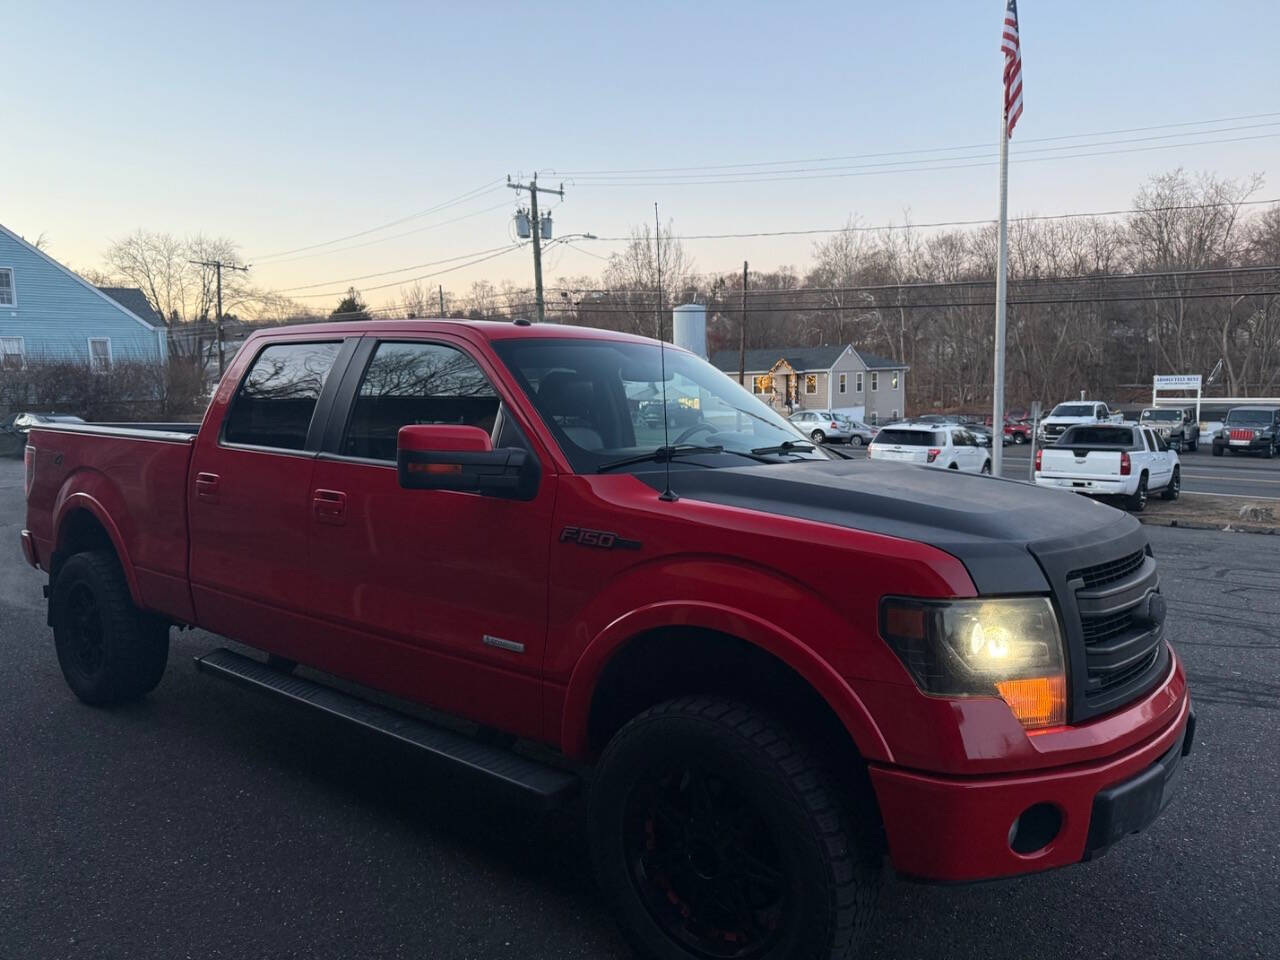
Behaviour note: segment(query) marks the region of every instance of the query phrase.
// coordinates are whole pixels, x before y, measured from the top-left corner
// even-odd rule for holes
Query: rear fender
[[[59,554],[64,553],[67,530],[67,519],[77,510],[85,510],[95,518],[107,533],[123,570],[133,602],[139,607],[143,606],[135,569],[125,545],[126,539],[114,517],[125,515],[125,507],[119,494],[106,476],[94,470],[78,470],[68,476],[59,491],[53,510],[55,548]]]
[[[893,763],[892,752],[864,704],[842,676],[798,638],[768,620],[745,611],[720,604],[696,601],[673,600],[657,602],[638,608],[613,621],[590,642],[572,672],[565,697],[560,746],[570,756],[584,758],[589,754],[589,721],[594,690],[608,661],[632,639],[653,630],[681,626],[710,630],[736,637],[769,653],[795,671],[826,701],[845,727],[863,757],[870,761]]]

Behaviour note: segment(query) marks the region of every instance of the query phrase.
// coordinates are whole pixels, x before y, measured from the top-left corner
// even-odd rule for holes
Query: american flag
[[[1015,125],[1023,110],[1022,85],[1022,67],[1020,49],[1016,0],[1008,0],[1003,22],[1001,49],[1005,59],[1004,75],[1005,97],[1005,111],[1007,135],[1011,137]]]

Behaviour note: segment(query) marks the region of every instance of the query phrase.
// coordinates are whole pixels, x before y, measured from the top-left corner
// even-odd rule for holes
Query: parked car
[[[1145,507],[1149,493],[1159,491],[1165,500],[1176,500],[1180,493],[1180,458],[1151,427],[1140,424],[1100,424],[1071,426],[1056,443],[1036,451],[1034,470],[1035,483],[1040,486],[1063,489],[1093,497],[1121,497],[1130,511],[1141,512]]]
[[[972,422],[962,424],[962,426],[975,436],[981,446],[989,448],[993,445],[993,435],[991,429],[987,426]],[[1002,446],[1008,446],[1014,442],[1012,437],[1006,432],[1002,437]]]
[[[1201,419],[1198,424],[1200,442],[1206,442],[1212,445],[1213,440],[1219,435],[1223,427],[1223,420],[1205,419]]]
[[[81,423],[85,422],[81,417],[68,414],[28,412],[11,414],[0,425],[0,432],[15,433],[25,437],[33,426],[40,424],[61,423]]]
[[[842,415],[837,415],[837,419],[841,420],[846,426],[850,434],[849,443],[854,446],[864,446],[870,444],[878,432],[879,428]]]
[[[806,442],[779,415],[693,353],[634,336],[589,328],[407,319],[291,326],[253,333],[230,365],[200,424],[164,427],[37,424],[26,448],[26,522],[19,538],[27,561],[47,574],[52,645],[70,690],[85,703],[105,707],[143,698],[162,681],[173,624],[203,628],[275,657],[273,663],[221,648],[199,657],[198,670],[416,747],[449,787],[465,777],[516,802],[552,808],[589,789],[582,813],[595,875],[628,937],[650,957],[850,958],[871,920],[886,863],[903,877],[954,884],[1044,871],[1091,859],[1157,819],[1196,733],[1185,670],[1166,638],[1157,562],[1135,518],[1016,482],[842,459]],[[666,439],[639,436],[627,388],[662,379],[700,419]],[[420,705],[502,735],[477,738],[421,717]],[[926,434],[951,456],[964,428],[905,426],[893,432]],[[94,717],[122,738],[159,710]],[[1127,614],[1123,646],[1085,642]],[[240,694],[231,688],[199,700],[235,712]],[[343,687],[289,672],[294,662],[340,679]],[[505,738],[538,744],[536,753],[507,750]],[[51,693],[32,677],[33,701]],[[214,721],[190,735],[217,735]]]
[[[83,423],[82,418],[71,415],[48,413],[20,412],[10,415],[0,422],[0,456],[21,457],[29,430],[38,424],[51,423]]]
[[[1040,421],[1038,441],[1043,444],[1055,442],[1070,427],[1078,424],[1121,423],[1124,419],[1122,414],[1112,412],[1106,403],[1094,401],[1072,401],[1059,404],[1053,408],[1049,415]]]
[[[1194,451],[1198,449],[1200,434],[1199,422],[1195,419],[1194,410],[1190,408],[1161,408],[1149,407],[1142,410],[1139,421],[1162,437],[1171,449],[1178,452],[1185,450]]]
[[[910,421],[893,424],[881,429],[868,449],[869,459],[917,464],[922,466],[976,473],[991,474],[991,460],[989,454],[969,428],[951,424],[930,424]]]
[[[1032,437],[1032,425],[1031,421],[1006,419],[1003,432],[1010,441],[1019,445],[1029,443]]]
[[[847,419],[841,417],[829,410],[804,410],[796,413],[789,417],[789,421],[816,443],[820,444],[828,442],[849,442],[854,433]]]
[[[1218,435],[1214,437],[1212,451],[1214,456],[1222,456],[1224,449],[1232,454],[1243,453],[1257,453],[1269,459],[1274,458],[1280,446],[1280,407],[1266,406],[1241,406],[1230,410]]]

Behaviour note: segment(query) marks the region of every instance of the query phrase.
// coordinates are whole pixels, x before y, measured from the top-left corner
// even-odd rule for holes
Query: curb
[[[1162,518],[1144,515],[1137,518],[1141,523],[1145,524],[1186,529],[1209,530],[1222,532],[1243,533],[1266,535],[1280,534],[1280,528],[1244,524],[1238,525],[1232,524],[1220,525],[1198,521],[1182,520],[1175,518]]]

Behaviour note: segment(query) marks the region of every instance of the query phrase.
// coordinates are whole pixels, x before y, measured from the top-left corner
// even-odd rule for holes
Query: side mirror
[[[406,489],[451,490],[525,499],[524,467],[529,458],[525,450],[517,448],[492,449],[489,433],[472,426],[431,424],[401,426],[397,436],[397,464],[399,485]]]

